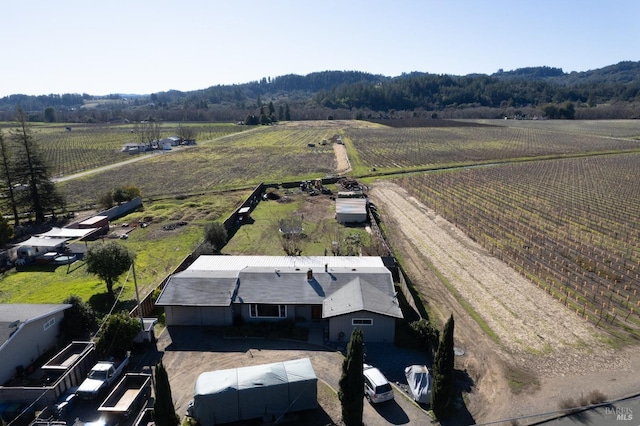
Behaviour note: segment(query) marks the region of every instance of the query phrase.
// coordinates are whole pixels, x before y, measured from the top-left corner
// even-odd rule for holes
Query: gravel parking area
[[[343,357],[342,353],[324,346],[286,340],[248,339],[224,339],[219,329],[207,327],[170,327],[159,336],[157,344],[157,358],[161,357],[169,375],[176,411],[182,418],[185,414],[187,405],[192,398],[197,377],[203,372],[278,362],[309,357],[319,380],[318,388],[319,404],[317,412],[303,413],[297,418],[292,420],[294,424],[305,424],[305,426],[339,424],[341,415],[340,403],[333,390],[337,391]],[[365,402],[364,417],[366,425],[387,424],[427,424],[431,421],[424,409],[403,396],[402,390],[398,389],[397,395],[394,401],[374,407]],[[368,361],[380,368],[389,378],[391,382],[404,383],[403,368],[410,363],[425,362],[424,355],[417,352],[406,351],[391,345],[381,344],[369,344],[366,348]]]

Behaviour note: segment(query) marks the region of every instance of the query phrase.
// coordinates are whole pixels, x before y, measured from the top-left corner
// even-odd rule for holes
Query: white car
[[[405,368],[405,375],[413,398],[417,403],[430,404],[431,395],[432,379],[428,368],[424,365],[412,365]]]
[[[394,399],[394,392],[391,385],[382,373],[378,369],[367,364],[363,364],[364,390],[365,396],[370,403],[378,403]]]

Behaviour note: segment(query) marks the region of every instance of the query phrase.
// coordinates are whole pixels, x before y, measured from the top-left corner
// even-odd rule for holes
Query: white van
[[[367,364],[363,364],[364,390],[365,396],[370,403],[378,403],[394,399],[394,393],[390,384],[383,374],[378,369]]]

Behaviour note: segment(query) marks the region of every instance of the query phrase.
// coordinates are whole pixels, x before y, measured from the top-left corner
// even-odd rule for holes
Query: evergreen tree
[[[452,314],[444,327],[439,345],[435,355],[433,366],[433,383],[431,397],[431,407],[437,418],[443,415],[448,411],[453,394],[453,388],[454,382],[453,378],[454,368],[454,342],[453,338],[454,330],[454,320]]]
[[[9,224],[7,220],[4,216],[0,215],[0,246],[2,246],[8,242],[14,235],[14,231],[13,227]],[[5,265],[0,265],[1,267]]]
[[[90,305],[84,303],[80,297],[76,295],[71,295],[62,302],[65,304],[71,304],[72,307],[64,311],[64,330],[67,337],[72,340],[87,339],[98,327],[96,313]]]
[[[342,374],[339,383],[339,390],[338,394],[342,407],[342,420],[346,426],[362,426],[364,389],[363,364],[363,356],[364,352],[363,343],[363,332],[359,329],[354,329],[351,336],[347,349],[347,354],[342,365]]]
[[[161,360],[156,366],[155,371],[155,396],[153,416],[155,421],[155,424],[159,426],[176,426],[180,424],[179,416],[176,414],[173,402],[170,384],[166,370]]]
[[[0,180],[2,180],[4,185],[4,194],[9,203],[9,207],[11,208],[14,219],[14,226],[18,226],[20,222],[19,217],[17,200],[15,192],[15,182],[16,184],[14,169],[12,162],[9,145],[7,140],[5,140],[2,130],[0,128]]]
[[[291,121],[290,111],[289,106],[287,103],[285,106],[285,120],[287,121]]]
[[[226,229],[222,223],[218,222],[213,222],[205,225],[204,234],[204,242],[209,243],[214,250],[219,253],[221,249],[225,246],[227,242],[228,234]]]
[[[57,207],[64,207],[64,199],[56,193],[55,187],[49,176],[48,168],[27,123],[27,115],[22,109],[18,107],[18,129],[12,132],[12,138],[16,142],[18,151],[14,158],[14,165],[15,181],[19,184],[26,185],[27,190],[17,192],[17,204],[34,214],[36,223],[42,223],[45,219],[45,213],[48,209],[52,211]]]

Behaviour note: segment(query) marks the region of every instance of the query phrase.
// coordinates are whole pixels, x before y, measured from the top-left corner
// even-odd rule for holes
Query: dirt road
[[[369,195],[378,208],[391,234],[391,243],[399,252],[409,275],[440,324],[453,313],[455,321],[455,344],[465,350],[465,355],[457,358],[457,368],[467,370],[476,384],[469,397],[467,407],[478,423],[556,410],[560,398],[579,398],[581,394],[597,389],[611,399],[640,390],[637,380],[640,357],[631,349],[617,351],[604,343],[606,336],[503,263],[494,258],[478,244],[469,239],[459,230],[412,197],[403,188],[388,182],[375,183]]]

